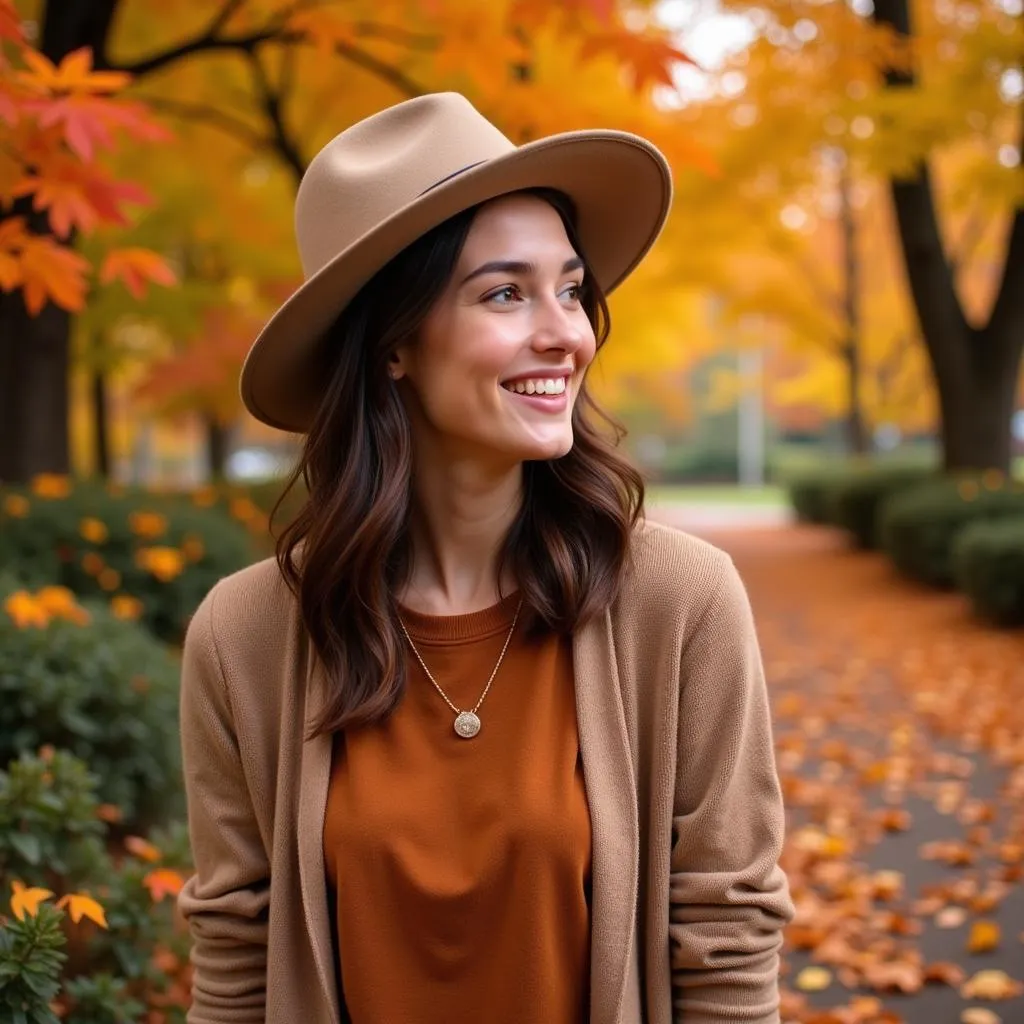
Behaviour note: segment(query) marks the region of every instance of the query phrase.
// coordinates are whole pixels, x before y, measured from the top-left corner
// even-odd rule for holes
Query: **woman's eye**
[[[493,292],[487,297],[487,301],[493,301],[497,300],[500,304],[508,304],[519,296],[519,289],[515,286],[510,285],[502,288],[497,291]]]
[[[567,295],[571,301],[578,302],[582,300],[583,294],[583,285],[580,283],[574,283],[566,288],[565,292],[563,294]]]

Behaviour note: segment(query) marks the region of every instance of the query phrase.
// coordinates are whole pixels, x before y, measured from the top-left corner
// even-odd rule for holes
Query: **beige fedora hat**
[[[651,143],[633,134],[611,130],[574,131],[550,136],[517,147],[460,95],[449,91],[407,100],[361,121],[336,136],[314,157],[303,177],[296,197],[295,224],[304,282],[271,317],[251,347],[241,372],[240,391],[245,406],[258,420],[287,431],[306,431],[322,397],[331,357],[324,343],[327,329],[364,284],[393,257],[427,231],[466,208],[507,193],[530,187],[550,187],[568,194],[577,206],[580,241],[602,289],[612,291],[636,266],[660,233],[670,206],[672,187],[668,162]]]

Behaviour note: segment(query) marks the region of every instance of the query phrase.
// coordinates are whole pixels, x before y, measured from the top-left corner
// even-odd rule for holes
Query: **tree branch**
[[[1024,277],[1024,208],[1018,207],[1011,226],[1001,282],[996,295],[987,330],[995,338],[1015,339],[1018,346],[1024,345],[1024,288],[1020,285]]]
[[[250,55],[250,65],[253,75],[255,87],[261,106],[269,121],[272,131],[270,142],[292,172],[297,184],[301,181],[307,165],[300,152],[296,141],[291,138],[284,121],[282,105],[285,98],[285,79],[291,76],[282,73],[282,85],[275,89],[257,51]],[[283,59],[288,61],[286,54]]]
[[[340,42],[335,45],[336,53],[353,64],[369,71],[390,84],[409,99],[423,95],[426,90],[399,69],[356,47]]]
[[[254,129],[244,121],[216,108],[160,97],[145,96],[144,102],[153,109],[164,111],[174,116],[198,122],[204,122],[216,127],[233,136],[255,149],[261,149],[273,145],[273,140]]]

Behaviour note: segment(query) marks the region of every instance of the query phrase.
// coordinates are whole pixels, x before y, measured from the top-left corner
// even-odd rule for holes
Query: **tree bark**
[[[844,322],[847,335],[842,351],[847,371],[848,405],[845,428],[849,450],[856,455],[865,454],[871,447],[864,417],[861,392],[862,380],[862,368],[860,354],[861,329],[860,304],[860,269],[856,243],[855,219],[851,199],[849,164],[850,155],[844,152],[839,180],[840,218],[842,237]]]
[[[1020,207],[1012,218],[1002,278],[988,323],[977,328],[969,324],[956,293],[953,269],[943,248],[928,164],[922,161],[914,178],[891,181],[891,191],[910,288],[936,383],[939,398],[944,465],[950,471],[991,468],[1009,471],[1011,456],[1011,424],[1024,344],[1024,212]],[[912,31],[908,0],[874,0],[874,19],[909,37]],[[915,76],[892,68],[885,73],[888,89],[913,88]]]
[[[210,479],[218,481],[223,480],[226,474],[226,466],[230,437],[230,429],[213,417],[209,415],[206,419],[206,436],[207,462]]]
[[[68,388],[70,314],[50,303],[36,317],[28,314],[20,290],[0,294],[0,437],[0,481],[23,482],[36,474],[46,472],[65,474],[70,471]],[[80,46],[91,46],[95,52],[102,52],[119,0],[48,0],[42,18],[39,50],[55,64]],[[37,234],[50,234],[48,218],[32,211],[28,202],[20,199],[6,213],[0,213],[0,220],[20,216],[26,219],[29,229]]]
[[[109,480],[111,475],[111,464],[109,434],[109,405],[106,375],[103,367],[95,367],[91,374],[94,457],[94,467],[96,475],[103,480]]]

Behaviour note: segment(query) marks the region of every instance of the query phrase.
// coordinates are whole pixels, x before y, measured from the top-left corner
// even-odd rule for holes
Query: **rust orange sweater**
[[[518,1023],[581,1024],[587,1020],[590,943],[591,827],[577,732],[571,641],[554,637],[527,645],[518,626],[479,715],[483,726],[475,738],[462,740],[453,730],[454,715],[410,652],[408,688],[399,707],[385,723],[353,732],[335,742],[323,834],[325,865],[334,918],[335,952],[342,996],[353,1024],[412,1021],[422,1024]],[[419,652],[449,699],[461,709],[475,706],[505,642],[519,596],[513,595],[494,607],[467,615],[436,617],[405,610],[402,615]]]

